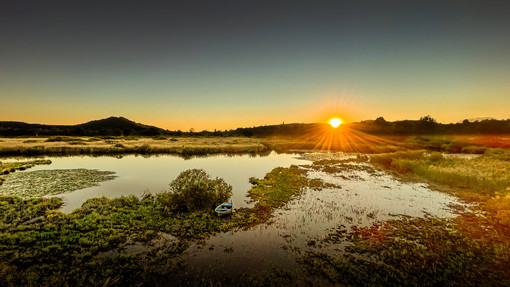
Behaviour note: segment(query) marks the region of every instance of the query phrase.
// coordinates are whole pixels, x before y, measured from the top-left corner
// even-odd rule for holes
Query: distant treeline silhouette
[[[385,120],[382,116],[374,120],[369,120],[358,123],[353,123],[350,127],[367,133],[376,134],[510,134],[510,119],[502,120],[489,119],[472,121],[466,119],[458,123],[444,124],[438,123],[435,119],[430,116],[426,116],[416,120],[406,120],[390,122]]]
[[[47,125],[5,121],[0,123],[0,136],[6,137],[21,136],[53,136],[57,135],[74,136],[158,136],[162,135],[171,136],[218,136],[223,137],[238,136],[257,137],[280,136],[298,137],[321,132],[332,127],[327,124],[319,123],[306,124],[300,123],[272,125],[226,130],[203,131],[197,132],[192,129],[188,131],[172,131],[134,122],[122,117],[111,117],[106,119],[98,120],[76,125]],[[489,119],[472,122],[468,120],[454,124],[440,124],[433,118],[428,115],[417,120],[387,121],[382,117],[372,120],[368,120],[357,123],[347,124],[343,127],[354,129],[371,134],[401,135],[406,134],[510,134],[510,119],[504,120]]]

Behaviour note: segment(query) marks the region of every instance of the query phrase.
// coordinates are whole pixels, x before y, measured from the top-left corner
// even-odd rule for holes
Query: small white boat
[[[221,204],[215,208],[215,211],[219,217],[220,216],[231,214],[233,209],[233,204],[231,203],[223,203]]]

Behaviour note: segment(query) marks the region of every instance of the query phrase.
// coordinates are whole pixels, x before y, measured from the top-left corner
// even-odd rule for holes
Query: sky
[[[123,116],[134,121],[174,130],[210,130],[287,123],[327,122],[333,115],[350,122],[383,117],[387,120],[417,119],[428,114],[443,124],[476,117],[510,118],[510,1],[429,0],[397,1],[279,1],[275,0],[139,1],[68,1],[14,0],[0,2],[0,121],[18,121],[49,124],[76,124],[112,116]]]

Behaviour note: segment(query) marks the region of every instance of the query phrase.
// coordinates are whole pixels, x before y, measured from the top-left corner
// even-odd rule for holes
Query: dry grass
[[[130,137],[109,137],[105,138],[89,137],[57,137],[43,138],[3,138],[0,144],[0,155],[21,155],[44,154],[84,154],[147,153],[167,153],[190,154],[216,153],[220,152],[233,153],[263,152],[269,149],[261,143],[260,139],[256,139],[240,137],[209,137],[205,138],[199,137],[190,137],[158,138],[142,137],[138,138]]]

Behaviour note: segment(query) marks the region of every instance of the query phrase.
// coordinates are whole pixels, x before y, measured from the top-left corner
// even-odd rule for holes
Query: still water
[[[354,226],[367,227],[404,216],[419,217],[429,216],[446,218],[455,216],[455,210],[467,206],[454,197],[434,190],[422,183],[403,182],[384,172],[374,170],[370,163],[353,161],[329,166],[329,170],[312,165],[313,161],[323,159],[354,159],[357,155],[319,153],[305,154],[282,154],[272,153],[266,156],[240,155],[218,155],[185,159],[177,156],[167,155],[146,157],[131,155],[120,158],[108,157],[48,157],[53,164],[36,166],[28,171],[64,169],[92,169],[115,172],[117,177],[112,180],[101,182],[96,186],[58,195],[64,199],[63,212],[71,212],[89,198],[104,196],[112,198],[124,195],[142,196],[145,192],[158,193],[168,189],[168,184],[182,171],[194,168],[203,169],[213,177],[220,177],[233,186],[233,202],[235,207],[250,207],[246,193],[251,187],[249,177],[263,177],[275,167],[287,167],[294,164],[307,171],[307,177],[329,183],[330,187],[320,190],[306,190],[283,207],[275,210],[270,221],[248,229],[217,234],[202,242],[195,243],[185,252],[186,270],[190,274],[202,274],[207,278],[227,276],[238,278],[248,274],[274,267],[292,271],[297,278],[306,274],[296,262],[296,255],[315,247],[315,241],[338,229],[350,230]]]
[[[282,154],[272,153],[267,156],[239,155],[217,155],[187,159],[171,155],[165,155],[145,157],[133,155],[128,155],[121,158],[109,157],[89,157],[85,156],[57,157],[45,157],[51,160],[53,164],[36,166],[26,171],[65,169],[95,169],[103,171],[115,171],[117,176],[115,179],[99,183],[99,185],[59,195],[64,201],[63,212],[70,212],[76,208],[81,206],[83,202],[90,198],[105,196],[111,198],[127,195],[142,196],[145,192],[158,193],[168,190],[169,184],[182,171],[193,168],[203,169],[213,178],[218,177],[222,178],[229,184],[233,186],[233,195],[232,200],[235,207],[249,207],[246,195],[251,186],[248,180],[251,177],[262,177],[274,168],[279,166],[284,167],[308,163],[295,154]]]
[[[406,216],[417,217],[436,217],[447,218],[454,217],[456,208],[468,207],[455,197],[430,189],[425,183],[403,182],[384,172],[374,170],[370,164],[365,162],[360,163],[352,162],[332,172],[317,171],[305,162],[301,163],[301,168],[308,170],[308,178],[315,178],[334,185],[334,187],[317,190],[308,189],[300,196],[295,198],[283,208],[274,211],[274,217],[268,222],[246,230],[218,234],[210,238],[203,243],[196,244],[187,250],[187,271],[191,274],[203,274],[210,277],[227,275],[221,270],[227,270],[229,276],[240,277],[246,274],[274,267],[292,271],[293,275],[297,278],[306,273],[296,262],[295,255],[314,248],[315,241],[338,229],[349,230],[355,226],[361,228],[383,223],[388,220],[401,218]],[[332,154],[304,154],[305,158],[316,160]],[[333,155],[333,159],[347,159],[353,155]],[[324,246],[321,251],[332,253],[332,250],[326,250]]]

